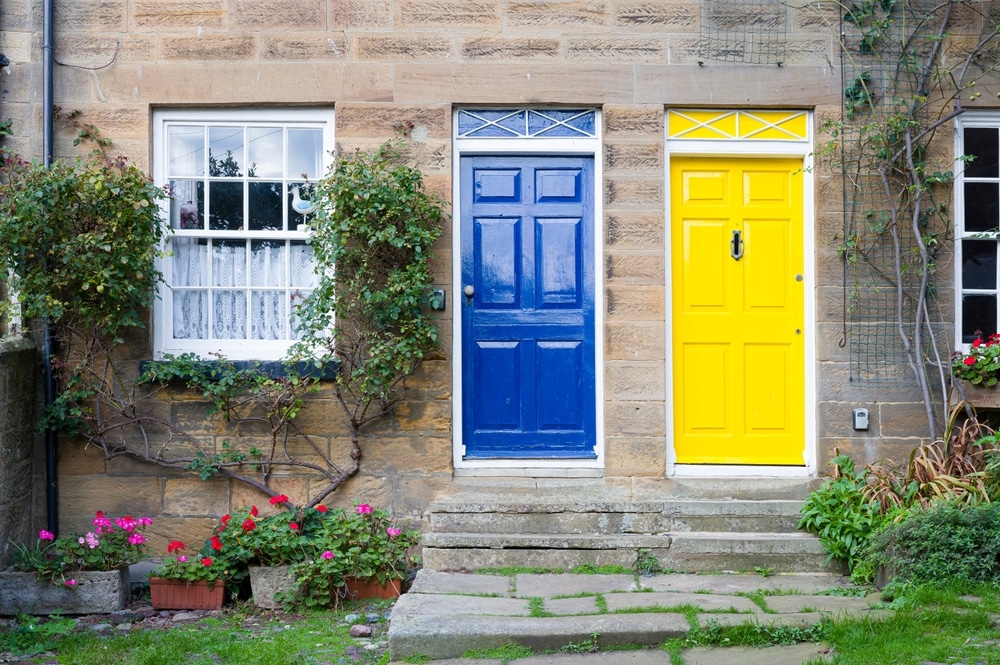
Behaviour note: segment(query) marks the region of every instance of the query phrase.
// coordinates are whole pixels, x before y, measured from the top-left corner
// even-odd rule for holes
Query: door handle
[[[733,259],[738,261],[742,258],[744,251],[744,244],[742,238],[742,234],[740,230],[734,230],[732,233],[731,241],[730,245],[731,255]]]

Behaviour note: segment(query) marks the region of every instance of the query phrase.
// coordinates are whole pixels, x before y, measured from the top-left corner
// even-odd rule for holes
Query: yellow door
[[[801,159],[701,158],[671,159],[671,186],[674,437],[677,464],[713,464],[804,465],[804,374],[803,191]]]

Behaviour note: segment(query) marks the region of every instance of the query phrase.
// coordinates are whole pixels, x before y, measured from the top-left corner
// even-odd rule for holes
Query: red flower
[[[179,550],[185,549],[185,545],[180,540],[171,541],[168,545],[167,550],[168,554],[173,552]]]
[[[253,520],[248,518],[242,523],[242,527],[245,533],[253,530],[256,528],[256,524]]]
[[[983,340],[981,338],[977,338],[973,341],[972,346],[972,348],[978,348],[983,344]]]
[[[259,511],[255,505],[253,505],[252,507],[251,505],[250,515],[251,515],[255,517],[257,516]]]
[[[103,511],[97,511],[96,513],[96,517],[99,518],[103,518],[104,516]]]
[[[326,513],[328,509],[325,505],[321,504],[314,507],[316,508],[314,509],[321,513]]]
[[[281,494],[270,498],[270,505],[275,505],[281,503],[285,503],[289,501],[288,495]]]
[[[225,527],[230,519],[231,518],[230,514],[225,514],[221,519],[221,523],[223,527]]]
[[[290,521],[289,526],[292,531],[295,531],[299,529],[299,525],[295,522],[291,522]]]
[[[976,361],[976,360],[972,355],[965,357],[964,361],[963,361],[965,365],[970,366],[975,365]]]
[[[211,540],[211,548],[215,550],[221,550],[223,546],[221,541],[218,536],[212,536],[210,540]]]
[[[210,557],[205,557],[201,559],[201,563],[205,566],[207,567],[212,565],[213,561]]]

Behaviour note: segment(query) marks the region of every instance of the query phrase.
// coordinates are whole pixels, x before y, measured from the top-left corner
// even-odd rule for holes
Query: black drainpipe
[[[43,43],[42,52],[43,74],[43,164],[47,167],[51,165],[53,150],[54,83],[53,85],[54,13],[53,0],[43,0]],[[46,498],[47,530],[58,536],[58,515],[56,431],[50,427],[45,430],[46,468]],[[43,362],[45,407],[49,407],[56,401],[55,381],[52,370],[53,346],[52,326],[47,316],[43,324]]]

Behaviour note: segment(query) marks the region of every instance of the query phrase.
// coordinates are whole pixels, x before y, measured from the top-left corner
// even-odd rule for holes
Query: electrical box
[[[869,413],[867,408],[854,408],[852,414],[852,424],[854,430],[865,431],[869,429]]]

